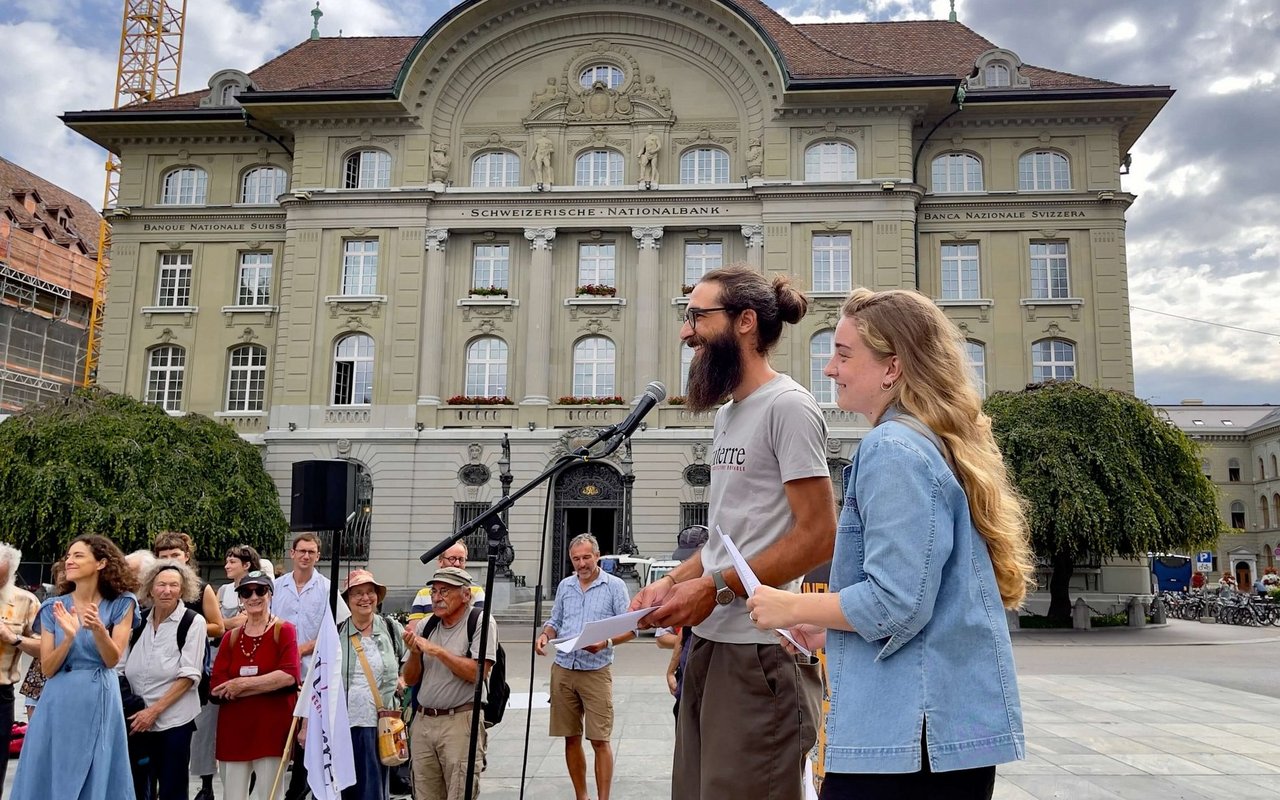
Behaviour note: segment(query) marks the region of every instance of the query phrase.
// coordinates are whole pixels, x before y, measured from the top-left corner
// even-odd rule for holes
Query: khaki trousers
[[[803,761],[816,743],[821,701],[821,667],[802,656],[789,656],[779,645],[729,644],[710,641],[693,635],[680,700],[672,778],[672,798],[683,800],[718,800],[735,797],[756,800],[802,800]]]
[[[472,711],[434,718],[418,711],[412,722],[410,742],[414,800],[463,800],[465,791]],[[487,734],[482,721],[477,746],[477,765],[473,787],[473,797],[479,797],[479,780],[484,764]]]

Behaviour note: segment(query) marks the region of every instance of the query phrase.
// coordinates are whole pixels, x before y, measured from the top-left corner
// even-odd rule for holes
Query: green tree
[[[195,538],[200,558],[220,560],[228,547],[246,542],[267,553],[280,549],[286,528],[276,487],[263,466],[259,452],[227,426],[196,414],[173,418],[158,407],[100,390],[79,390],[69,396],[27,410],[0,423],[0,536],[38,556],[55,557],[70,539],[85,533],[100,533],[113,539],[125,552],[150,546],[155,532],[180,529]]]
[[[1032,544],[1037,556],[1051,565],[1049,617],[1062,619],[1070,617],[1069,584],[1074,566],[1088,556],[1134,558],[1153,552],[1180,552],[1211,545],[1224,530],[1217,510],[1215,486],[1202,474],[1198,446],[1144,402],[1125,392],[1093,389],[1070,381],[1034,386],[1018,393],[1002,392],[989,397],[984,406],[1016,486],[1028,502]]]

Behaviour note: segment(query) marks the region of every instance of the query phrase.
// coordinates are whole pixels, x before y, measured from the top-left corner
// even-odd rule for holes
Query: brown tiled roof
[[[919,21],[801,24],[795,26],[803,35],[839,53],[872,62],[900,74],[955,75],[958,79],[972,74],[977,56],[998,46],[962,24],[944,21],[923,20]],[[1031,81],[1031,88],[1091,88],[1114,87],[1118,84],[1023,64],[1021,73]]]
[[[30,230],[42,225],[51,233],[54,241],[66,248],[78,241],[91,256],[96,254],[98,232],[101,216],[88,202],[8,160],[0,157],[0,210],[7,211],[22,229]],[[34,189],[40,199],[33,215],[14,195],[15,190],[29,191]],[[62,207],[71,213],[65,230],[58,222],[58,211]]]
[[[970,75],[978,55],[997,46],[961,23],[940,21],[792,24],[761,0],[721,0],[743,12],[770,38],[792,79],[946,76],[961,78]],[[259,92],[391,89],[402,66],[420,37],[344,37],[307,40],[249,73]],[[1028,65],[1021,72],[1031,80],[1031,88],[1115,88],[1118,84]],[[130,108],[159,111],[196,109],[209,90],[204,89]]]

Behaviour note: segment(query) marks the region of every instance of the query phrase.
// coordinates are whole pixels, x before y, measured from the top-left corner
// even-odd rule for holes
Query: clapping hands
[[[81,627],[81,620],[72,612],[67,610],[61,601],[56,601],[53,606],[53,612],[55,621],[67,638],[74,638],[78,633]],[[96,619],[96,606],[94,606],[95,612]]]

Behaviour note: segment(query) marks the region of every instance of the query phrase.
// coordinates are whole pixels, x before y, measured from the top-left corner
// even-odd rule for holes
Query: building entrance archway
[[[573,537],[582,533],[593,533],[599,542],[602,555],[614,552],[623,535],[624,485],[621,475],[611,467],[599,462],[588,462],[569,469],[558,478],[555,484],[555,499],[550,582],[553,594],[560,581],[572,572],[569,560],[568,543]]]

